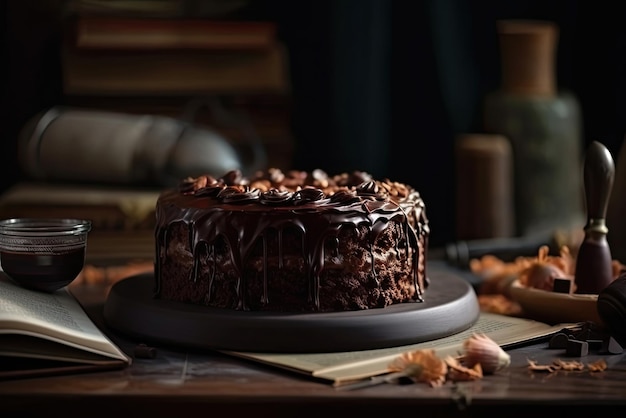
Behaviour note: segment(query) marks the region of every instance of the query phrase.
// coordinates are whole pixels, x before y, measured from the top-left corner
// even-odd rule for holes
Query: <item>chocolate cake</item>
[[[393,304],[421,302],[428,284],[426,273],[426,257],[429,228],[424,203],[419,193],[410,186],[387,180],[375,180],[366,172],[345,173],[331,176],[319,169],[311,172],[270,169],[245,179],[239,171],[231,171],[219,179],[207,175],[182,180],[178,188],[166,190],[159,197],[156,207],[155,298],[212,307],[243,311],[306,312],[332,312],[384,308]]]

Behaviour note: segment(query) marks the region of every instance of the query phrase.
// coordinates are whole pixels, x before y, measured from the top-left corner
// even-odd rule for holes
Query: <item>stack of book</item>
[[[64,105],[139,114],[153,114],[179,118],[217,130],[239,148],[245,148],[245,142],[250,140],[250,129],[254,129],[254,136],[265,146],[268,166],[290,169],[294,147],[290,128],[291,106],[290,81],[286,50],[277,37],[275,23],[268,21],[233,21],[202,18],[164,17],[156,18],[116,15],[78,14],[68,21],[62,45],[62,76]],[[222,106],[219,112],[211,111],[203,104],[218,97]]]
[[[177,95],[253,93],[267,93],[286,92],[288,88],[283,47],[275,38],[275,28],[272,23],[255,21],[245,22],[217,21],[201,19],[160,19],[78,16],[69,27],[63,48],[64,89],[66,94],[77,95]]]

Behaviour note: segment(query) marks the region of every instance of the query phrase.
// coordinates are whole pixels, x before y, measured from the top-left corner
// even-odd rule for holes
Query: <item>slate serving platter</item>
[[[116,283],[112,288],[105,303],[103,313],[106,324],[114,330],[145,343],[157,343],[188,348],[264,352],[282,352],[287,353],[352,351],[385,348],[418,343],[445,337],[466,330],[478,320],[479,307],[475,291],[467,280],[442,266],[436,264],[428,267],[427,273],[430,278],[430,284],[425,293],[423,302],[399,304],[384,308],[359,311],[324,313],[286,313],[246,312],[204,307],[183,303],[153,299],[154,279],[152,273],[136,275]]]

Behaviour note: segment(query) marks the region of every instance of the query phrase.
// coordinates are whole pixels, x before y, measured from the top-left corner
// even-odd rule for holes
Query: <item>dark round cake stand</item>
[[[423,302],[394,305],[386,308],[344,312],[291,314],[235,311],[203,307],[189,304],[153,299],[154,279],[152,274],[144,274],[130,277],[114,284],[104,305],[104,317],[106,324],[114,330],[141,341],[190,348],[258,352],[310,353],[367,350],[414,344],[449,336],[468,329],[478,320],[479,307],[475,292],[467,280],[445,269],[429,268],[430,285],[425,293]]]

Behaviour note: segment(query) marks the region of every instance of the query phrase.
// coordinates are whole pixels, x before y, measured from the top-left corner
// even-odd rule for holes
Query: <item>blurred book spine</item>
[[[62,53],[63,77],[63,85],[64,93],[73,95],[96,94],[107,96],[115,95],[120,96],[142,94],[146,95],[201,94],[262,93],[285,93],[287,88],[285,81],[287,73],[282,46],[276,44],[270,48],[260,51],[197,51],[190,53],[183,51],[146,51],[139,53],[128,51],[109,51],[97,53],[80,51],[66,45]]]
[[[226,21],[202,19],[181,19],[113,18],[84,16],[77,19],[73,29],[74,46],[80,50],[136,50],[234,50],[245,51],[271,49],[275,44],[276,27],[272,22],[250,21]]]

